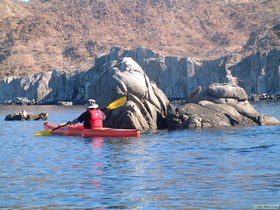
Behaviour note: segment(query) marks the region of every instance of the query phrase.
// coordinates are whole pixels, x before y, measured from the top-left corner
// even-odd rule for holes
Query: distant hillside
[[[205,59],[213,59],[234,52],[238,52],[244,49],[254,50],[279,47],[280,0],[274,0],[140,0],[111,0],[32,0],[28,3],[21,2],[14,0],[0,0],[0,78],[16,75],[23,75],[55,69],[64,69],[68,71],[79,70],[86,70],[93,66],[94,58],[103,53],[107,53],[113,46],[121,46],[125,48],[134,48],[143,46],[166,55],[176,55],[184,57],[190,56]],[[267,29],[270,33],[266,34]]]

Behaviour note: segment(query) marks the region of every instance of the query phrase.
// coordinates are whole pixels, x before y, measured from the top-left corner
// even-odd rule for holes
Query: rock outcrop
[[[5,121],[14,121],[31,120],[48,120],[48,114],[46,113],[35,114],[28,112],[24,110],[23,110],[20,112],[8,114],[5,118]]]
[[[30,76],[18,77],[11,77],[1,80],[0,81],[0,88],[1,92],[0,97],[0,103],[5,104],[56,104],[60,101],[72,101],[77,103],[86,101],[84,93],[84,74],[86,73],[81,72],[69,73],[62,71],[52,70],[54,71],[38,73],[34,75]]]
[[[140,66],[143,71],[158,87],[170,99],[184,99],[189,97],[194,89],[199,86],[205,90],[209,84],[216,83],[228,83],[237,85],[243,88],[248,95],[256,94],[259,95],[264,94],[277,96],[280,95],[280,75],[279,71],[280,61],[280,50],[275,49],[264,53],[257,52],[246,55],[236,54],[223,57],[215,60],[205,61],[200,61],[194,58],[185,58],[166,56],[154,52],[146,48],[139,48],[132,50],[125,50],[121,48],[112,48],[109,54],[103,55],[99,57],[95,60],[95,66],[87,72],[82,72],[68,73],[64,71],[52,70],[54,71],[39,73],[31,76],[19,77],[11,77],[0,80],[0,103],[8,103],[19,97],[29,99],[32,103],[47,104],[55,104],[59,101],[71,101],[75,104],[81,103],[85,103],[93,86],[97,83],[98,76],[95,72],[106,65],[125,57],[130,57]]]
[[[105,125],[109,127],[126,128],[137,128],[142,130],[159,129],[164,128],[167,114],[167,108],[169,101],[163,92],[159,89],[155,83],[150,80],[139,65],[130,57],[125,57],[120,59],[107,62],[106,61],[102,67],[92,70],[93,78],[96,78],[96,83],[92,84],[91,88],[88,88],[89,97],[94,99],[99,102],[102,107],[104,107],[111,102],[125,95],[127,96],[128,102],[122,107],[115,110],[106,112],[106,120]]]
[[[166,56],[152,51],[146,48],[139,48],[132,50],[127,50],[117,47],[116,48],[112,48],[109,54],[101,56],[96,59],[95,66],[97,69],[106,62],[109,62],[124,57],[131,57],[135,62],[139,64],[150,80],[155,82],[160,89],[164,92],[169,99],[181,99],[188,98],[194,89],[200,85],[205,90],[211,83],[228,83],[237,85],[243,88],[248,95],[258,94],[256,95],[267,94],[273,95],[275,96],[280,95],[280,75],[279,71],[280,61],[278,58],[280,57],[280,49],[273,49],[266,52],[249,52],[229,55],[213,60],[200,60],[190,57],[186,58],[171,56]]]
[[[105,107],[113,101],[125,95],[128,97],[128,101],[123,107],[110,111],[106,111],[107,118],[104,126],[120,128],[137,128],[142,130],[163,129],[161,128],[177,129],[252,125],[274,125],[279,124],[279,121],[273,117],[265,116],[257,112],[248,101],[248,95],[244,89],[234,84],[207,84],[211,81],[208,74],[199,76],[194,75],[202,72],[188,71],[184,72],[190,78],[185,80],[179,76],[173,76],[177,78],[174,83],[169,81],[170,87],[174,86],[174,92],[171,94],[177,94],[182,89],[174,85],[182,79],[190,86],[186,86],[188,99],[175,110],[169,102],[168,98],[164,92],[149,77],[141,66],[130,57],[125,57],[118,55],[120,49],[115,49],[110,54],[99,57],[96,61],[96,66],[86,72],[71,74],[64,72],[55,71],[37,74],[31,77],[27,77],[10,79],[0,82],[0,87],[5,91],[0,95],[1,100],[21,96],[24,100],[21,101],[31,100],[37,103],[48,103],[55,104],[61,101],[65,101],[77,103],[83,103],[89,98],[94,98],[99,104],[101,108]],[[142,61],[146,62],[145,57],[142,53],[146,52],[145,56],[152,56],[153,52],[146,49],[141,48],[136,51],[139,60],[142,55]],[[175,67],[168,71],[175,71],[178,66],[176,58],[166,58],[164,62],[169,65],[173,63]],[[166,70],[164,66],[155,61],[153,67],[142,63],[146,69],[152,68],[156,71],[162,68]],[[186,63],[189,69],[194,70],[198,64],[190,65],[190,61]],[[197,86],[193,92],[189,91],[189,87],[195,86],[195,84],[203,84],[203,86]],[[223,71],[217,71],[218,73],[214,78],[219,81]],[[165,73],[158,74],[157,81],[165,80],[162,77]],[[37,119],[37,117],[28,117],[19,119]],[[190,82],[196,77],[196,82]],[[173,75],[169,72],[169,79]],[[11,87],[15,91],[8,91]],[[198,80],[200,77],[205,79]],[[183,93],[180,98],[185,95]]]
[[[188,101],[181,104],[175,109],[169,109],[168,120],[168,129],[191,129],[198,128],[221,127],[237,126],[258,125],[280,125],[280,121],[273,117],[264,115],[256,111],[253,106],[249,103],[247,94],[244,89],[238,86],[229,84],[219,84],[215,83],[208,86],[206,90],[204,90],[200,87],[194,90],[192,97]]]

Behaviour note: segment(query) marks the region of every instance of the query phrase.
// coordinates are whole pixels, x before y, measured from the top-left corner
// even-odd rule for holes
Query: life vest
[[[92,128],[95,127],[103,127],[103,116],[101,110],[97,110],[99,109],[95,110],[91,110],[89,111],[91,116],[91,118],[90,123]]]

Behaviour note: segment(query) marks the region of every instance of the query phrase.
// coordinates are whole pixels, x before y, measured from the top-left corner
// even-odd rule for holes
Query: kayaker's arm
[[[87,114],[87,112],[82,113],[79,117],[78,117],[73,120],[68,122],[70,124],[74,124],[72,125],[79,123],[80,122],[81,123],[87,118],[85,117]]]
[[[79,120],[77,118],[71,121],[67,122],[67,124],[75,124],[79,122]]]

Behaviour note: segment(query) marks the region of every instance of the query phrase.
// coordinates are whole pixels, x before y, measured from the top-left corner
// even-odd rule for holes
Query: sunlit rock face
[[[257,95],[266,94],[275,96],[280,95],[280,62],[279,58],[280,54],[280,49],[272,49],[265,52],[243,52],[226,55],[212,60],[205,60],[192,57],[188,57],[170,56],[155,52],[147,48],[142,47],[130,50],[126,50],[119,47],[115,47],[107,54],[96,59],[95,66],[97,68],[107,62],[124,57],[131,57],[143,70],[150,80],[155,82],[157,85],[165,94],[170,99],[179,99],[188,98],[194,89],[200,85],[205,90],[210,84],[217,83],[226,83],[238,85],[244,89],[248,95]]]
[[[190,57],[165,56],[143,47],[128,50],[118,47],[113,47],[110,52],[95,59],[92,69],[83,72],[79,71],[70,73],[62,70],[56,70],[38,73],[31,76],[17,77],[10,77],[0,80],[0,103],[8,103],[12,102],[19,97],[28,99],[33,103],[38,103],[51,104],[60,101],[70,101],[75,104],[80,103],[85,103],[89,97],[92,89],[99,77],[96,73],[103,69],[105,65],[109,66],[114,62],[125,57],[130,57],[140,66],[143,71],[170,100],[189,98],[193,90],[199,86],[205,90],[210,84],[217,83],[226,83],[238,85],[244,89],[248,95],[260,95],[265,94],[271,96],[276,96],[280,95],[280,50],[276,49],[270,50],[264,53],[257,52],[251,53],[227,55],[213,60],[200,60]]]
[[[104,107],[111,102],[126,95],[129,101],[123,106],[112,111],[106,110],[107,119],[105,125],[109,127],[128,128],[137,128],[143,130],[150,130],[164,128],[166,123],[167,108],[169,101],[163,92],[157,87],[155,83],[151,81],[141,68],[132,58],[125,57],[118,60],[114,60],[104,64],[103,67],[93,72],[94,74],[95,82],[88,91],[91,98],[95,98],[96,100],[101,102],[101,106]]]
[[[244,89],[236,85],[214,83],[216,84],[210,84],[206,90],[204,90],[200,87],[195,89],[188,100],[181,104],[168,115],[168,129],[191,129],[198,128],[221,127],[237,126],[260,125],[279,125],[280,121],[273,117],[264,115],[256,111],[247,99],[249,99]]]
[[[198,60],[194,58],[182,58],[174,56],[165,56],[146,48],[138,48],[131,51],[116,47],[107,54],[99,57],[95,60],[94,65],[90,70],[82,72],[78,71],[70,73],[62,70],[55,70],[22,77],[11,77],[0,80],[0,103],[9,104],[56,104],[62,101],[73,104],[83,104],[90,98],[95,98],[102,109],[115,100],[125,95],[128,97],[128,102],[124,106],[112,111],[106,111],[108,116],[105,125],[113,127],[134,127],[145,130],[152,129],[170,128],[172,129],[188,127],[213,127],[239,125],[261,125],[278,124],[277,120],[257,113],[247,100],[249,94],[272,94],[276,96],[280,94],[280,71],[279,50],[270,50],[265,53],[239,54],[229,55],[213,60]],[[176,109],[168,101],[175,99],[183,99],[187,101]],[[217,109],[221,111],[212,113]],[[211,112],[211,116],[205,115]]]

